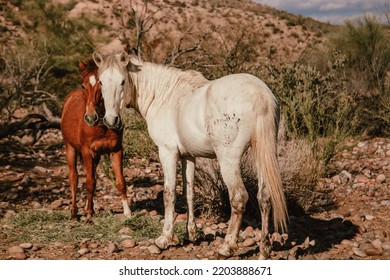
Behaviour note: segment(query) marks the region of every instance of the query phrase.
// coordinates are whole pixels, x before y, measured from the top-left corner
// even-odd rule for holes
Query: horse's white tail
[[[273,210],[273,220],[275,229],[277,232],[280,226],[282,232],[287,232],[287,220],[288,218],[286,200],[284,195],[281,177],[279,167],[277,160],[277,146],[276,142],[279,122],[279,112],[276,100],[266,98],[263,102],[269,103],[265,108],[264,103],[259,106],[259,111],[257,117],[255,130],[252,139],[252,148],[255,161],[257,168],[257,175],[260,181],[261,175],[265,185],[268,189]]]

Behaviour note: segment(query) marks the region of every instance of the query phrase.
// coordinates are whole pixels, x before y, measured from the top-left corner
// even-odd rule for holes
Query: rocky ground
[[[344,141],[340,146],[339,151],[331,161],[329,169],[334,171],[328,178],[321,178],[318,185],[318,194],[313,204],[318,205],[317,210],[309,213],[301,213],[290,211],[289,235],[272,234],[273,246],[272,259],[390,259],[390,139],[380,138],[361,140],[351,138]],[[12,235],[6,229],[13,226],[3,222],[8,218],[23,210],[58,210],[69,211],[70,193],[67,183],[67,169],[64,158],[64,152],[59,134],[55,132],[48,133],[31,149],[27,146],[0,142],[0,225],[0,259],[218,259],[217,250],[222,241],[229,222],[222,218],[197,217],[197,226],[202,234],[197,243],[193,244],[184,243],[161,252],[154,244],[153,239],[137,241],[131,238],[131,230],[125,226],[120,231],[124,237],[122,241],[116,242],[109,241],[105,242],[88,239],[82,239],[75,242],[56,242],[40,243],[33,240],[21,243],[12,241]],[[134,192],[134,209],[159,219],[163,218],[162,190],[162,171],[159,163],[139,158],[131,159],[125,171],[125,178]],[[240,232],[239,247],[232,259],[257,259],[257,245],[261,232],[258,228],[258,222],[246,218]],[[98,211],[122,212],[120,201],[107,176],[100,172],[96,194],[96,206]],[[81,210],[85,202],[85,194],[81,194],[78,202]],[[178,214],[176,220],[186,220],[185,214]]]

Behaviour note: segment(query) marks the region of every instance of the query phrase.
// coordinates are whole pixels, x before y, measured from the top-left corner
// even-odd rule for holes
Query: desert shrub
[[[343,56],[339,55],[339,59],[330,66],[327,73],[322,74],[315,68],[311,66],[294,63],[290,65],[285,64],[280,66],[269,66],[267,72],[264,76],[266,82],[276,96],[280,104],[281,112],[286,124],[286,129],[288,137],[295,138],[306,138],[313,143],[319,137],[324,137],[338,139],[352,132],[356,125],[356,120],[357,116],[356,105],[351,99],[342,74],[342,69],[344,64],[344,60]]]
[[[323,167],[323,162],[317,148],[312,142],[303,139],[299,140],[291,139],[287,139],[283,121],[280,127],[278,142],[278,158],[284,189],[287,199],[302,210],[309,210],[312,204],[316,191],[316,186],[318,179],[322,173]],[[218,162],[216,159],[208,159],[198,158],[196,164],[197,167],[195,175],[196,188],[195,205],[196,209],[204,215],[209,216],[222,216],[230,214],[230,207],[227,189],[223,181]],[[241,161],[241,172],[244,183],[249,195],[249,199],[247,207],[247,214],[253,218],[259,219],[259,210],[256,196],[258,190],[257,181],[257,175],[250,148],[244,155]]]
[[[340,50],[343,54],[347,56],[347,65],[350,69],[358,72],[362,79],[366,80],[367,84],[369,88],[381,86],[383,85],[385,75],[389,69],[390,61],[390,38],[387,31],[379,22],[377,18],[367,15],[362,18],[346,21],[343,27],[332,39],[332,43],[336,49]]]

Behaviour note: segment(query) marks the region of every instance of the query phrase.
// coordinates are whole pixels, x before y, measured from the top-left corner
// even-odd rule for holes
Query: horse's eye
[[[99,79],[99,84],[102,85],[102,83]]]
[[[122,80],[121,85],[122,87],[124,85],[125,81],[126,80]]]

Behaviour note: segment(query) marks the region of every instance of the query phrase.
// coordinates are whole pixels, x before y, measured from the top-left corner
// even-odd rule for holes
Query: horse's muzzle
[[[93,126],[97,125],[98,121],[99,121],[99,117],[97,113],[93,114],[92,116],[88,114],[85,114],[84,117],[85,122],[90,126]]]
[[[123,124],[120,116],[105,116],[103,119],[103,123],[107,128],[112,129],[121,129],[123,126]]]

